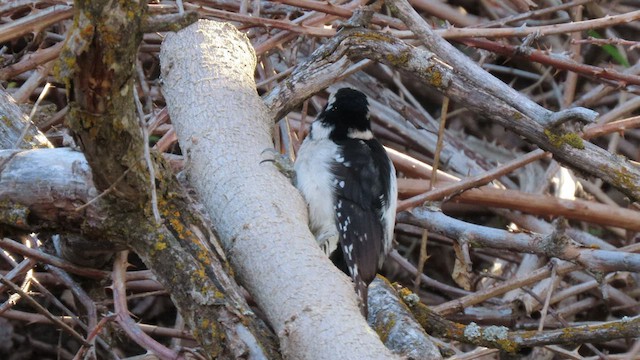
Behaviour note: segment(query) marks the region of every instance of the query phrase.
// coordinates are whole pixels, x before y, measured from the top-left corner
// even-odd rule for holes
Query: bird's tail
[[[359,305],[363,316],[367,319],[368,317],[368,284],[361,279],[357,278],[355,285],[355,289],[359,299]]]

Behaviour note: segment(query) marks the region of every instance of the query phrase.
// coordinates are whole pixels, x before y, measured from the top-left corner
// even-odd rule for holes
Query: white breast
[[[294,166],[296,173],[296,186],[302,193],[307,203],[309,210],[310,227],[318,242],[328,256],[337,248],[338,240],[338,232],[335,224],[334,193],[334,181],[331,169],[331,164],[339,150],[338,145],[325,138],[314,137],[315,139],[307,137],[301,146]]]

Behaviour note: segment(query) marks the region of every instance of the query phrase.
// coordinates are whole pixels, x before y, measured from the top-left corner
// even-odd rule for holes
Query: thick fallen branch
[[[473,322],[468,325],[456,323],[443,318],[428,307],[418,301],[417,296],[405,288],[399,292],[409,306],[415,317],[423,326],[427,332],[433,336],[437,336],[472,344],[499,349],[510,353],[514,353],[524,348],[552,344],[576,344],[592,342],[601,342],[616,339],[634,338],[640,335],[640,316],[593,325],[574,326],[556,330],[534,331],[511,331],[507,328],[502,326],[479,326]]]
[[[208,21],[201,21],[165,39],[160,56],[162,66],[163,90],[182,150],[189,158],[188,170],[190,181],[199,194],[226,249],[226,253],[238,276],[264,312],[280,339],[282,354],[286,357],[324,359],[387,359],[393,357],[367,325],[358,308],[352,284],[321,252],[308,228],[304,202],[289,182],[269,163],[261,163],[263,150],[272,147],[271,124],[267,109],[257,94],[253,75],[256,62],[251,45],[232,25]]]
[[[398,221],[423,227],[428,230],[465,243],[479,246],[510,250],[527,253],[533,253],[550,257],[554,257],[573,262],[593,271],[609,272],[614,271],[640,271],[640,254],[587,248],[575,242],[563,233],[562,229],[545,236],[539,234],[521,233],[513,233],[503,230],[472,224],[447,216],[437,209],[422,208],[415,208],[411,213],[405,212],[398,215]]]
[[[397,292],[385,278],[379,276],[369,285],[369,312],[368,319],[387,347],[406,356],[411,359],[424,359],[433,360],[442,358],[441,354],[421,327],[412,316],[411,312],[398,296]]]
[[[58,227],[61,232],[66,228],[71,230],[75,225],[79,228],[81,223],[97,215],[95,206],[90,206],[81,211],[75,211],[78,206],[87,202],[98,194],[93,185],[90,169],[82,153],[68,148],[58,148],[27,151],[21,150],[0,150],[0,199],[4,205],[0,207],[2,221],[5,225],[9,225],[22,229],[36,232],[42,229]],[[42,179],[46,180],[47,186],[42,186]]]

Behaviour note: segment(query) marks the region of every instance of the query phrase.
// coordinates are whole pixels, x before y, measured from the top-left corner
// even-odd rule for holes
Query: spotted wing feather
[[[350,139],[342,141],[338,144],[344,152],[348,152],[350,156],[348,161],[338,156],[333,168],[337,184],[335,184],[336,224],[338,229],[341,254],[337,254],[333,259],[337,264],[341,260],[344,271],[351,275],[366,312],[367,293],[368,285],[375,278],[380,258],[384,256],[383,239],[385,232],[384,226],[380,215],[389,195],[384,189],[388,189],[390,166],[384,149],[376,139],[367,140]]]

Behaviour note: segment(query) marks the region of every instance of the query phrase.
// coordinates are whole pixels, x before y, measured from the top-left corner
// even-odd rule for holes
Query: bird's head
[[[325,132],[326,136],[335,140],[348,139],[357,139],[368,140],[373,138],[370,122],[368,101],[366,95],[359,91],[351,88],[341,88],[331,95],[327,104],[318,117],[312,131],[316,138],[316,133]]]

